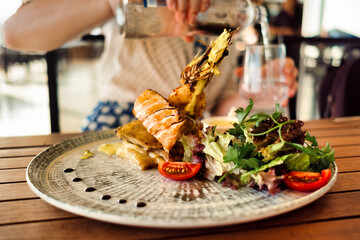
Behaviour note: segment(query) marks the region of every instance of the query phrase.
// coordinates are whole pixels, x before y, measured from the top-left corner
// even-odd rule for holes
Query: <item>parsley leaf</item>
[[[254,158],[251,158],[255,149],[254,145],[250,143],[246,143],[242,145],[234,144],[233,146],[229,146],[227,150],[226,154],[224,157],[224,163],[230,162],[234,162],[234,163],[237,168],[248,169],[253,169],[258,167],[259,166],[258,159]]]
[[[246,138],[245,137],[244,131],[240,125],[241,124],[235,123],[233,124],[234,128],[231,128],[226,131],[228,133],[244,141],[245,141]]]
[[[249,100],[249,105],[247,106],[245,110],[243,108],[239,108],[235,111],[237,115],[238,121],[238,123],[234,123],[234,128],[230,128],[227,132],[232,135],[240,139],[244,142],[246,138],[244,132],[244,128],[243,123],[245,119],[248,115],[252,109],[254,103],[252,99]]]
[[[224,163],[233,162],[235,166],[235,167],[228,172],[222,177],[219,180],[220,183],[229,173],[238,168],[249,170],[251,170],[259,168],[259,164],[260,160],[253,156],[256,156],[255,147],[252,143],[246,143],[241,145],[236,144],[229,146],[223,159]]]
[[[239,124],[241,125],[242,123],[248,115],[252,109],[252,108],[254,104],[253,100],[250,97],[249,104],[246,108],[245,111],[243,108],[239,108],[234,112],[236,112]]]

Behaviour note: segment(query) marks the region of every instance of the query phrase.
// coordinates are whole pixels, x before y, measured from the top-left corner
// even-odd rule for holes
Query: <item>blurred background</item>
[[[98,61],[103,49],[103,39],[101,28],[97,28],[80,38],[66,44],[59,49],[45,54],[25,54],[10,50],[3,46],[0,33],[0,136],[16,136],[48,134],[52,132],[79,132],[84,119],[91,111],[97,102],[98,87],[100,80],[96,73]],[[324,79],[329,78],[329,73],[340,68],[348,59],[360,58],[360,17],[359,13],[360,7],[360,0],[346,0],[342,1],[334,0],[267,0],[255,2],[266,7],[270,24],[271,42],[285,42],[288,55],[294,59],[299,71],[299,87],[297,95],[290,102],[290,117],[305,120],[317,119],[324,117],[333,117],[328,113],[327,104],[332,99],[324,92],[327,85]],[[0,0],[0,30],[2,24],[21,4],[21,0]],[[292,9],[296,13],[292,24],[283,23],[287,20],[286,13]],[[244,32],[243,38],[250,44],[253,39],[250,30]],[[241,44],[237,44],[239,59],[241,65]]]

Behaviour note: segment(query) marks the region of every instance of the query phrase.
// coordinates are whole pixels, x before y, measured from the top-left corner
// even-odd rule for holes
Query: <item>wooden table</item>
[[[339,171],[338,180],[334,186],[325,196],[310,204],[297,210],[278,216],[259,221],[239,225],[217,228],[184,230],[138,228],[105,223],[81,217],[61,210],[51,206],[36,196],[28,187],[25,178],[26,167],[32,158],[39,152],[53,144],[80,134],[53,134],[45,136],[17,137],[0,138],[0,239],[169,239],[173,238],[180,239],[188,238],[195,239],[223,239],[227,238],[250,239],[360,239],[360,117],[342,119],[313,121],[305,123],[305,128],[309,130],[311,134],[317,136],[320,146],[328,142],[335,148],[336,161]]]

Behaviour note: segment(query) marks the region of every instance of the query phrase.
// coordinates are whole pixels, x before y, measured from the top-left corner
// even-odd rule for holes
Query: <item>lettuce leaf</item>
[[[297,153],[293,154],[289,154],[292,155],[284,161],[284,163],[287,169],[291,171],[309,171],[310,162],[310,158],[308,154],[304,153]]]
[[[322,172],[320,171],[329,168],[330,164],[331,163],[335,161],[334,154],[335,154],[333,149],[331,147],[327,142],[326,146],[322,148],[318,148],[317,146],[309,146],[311,145],[304,146],[296,143],[286,142],[289,145],[309,155],[310,164],[309,167],[309,171]]]
[[[280,142],[278,143],[272,144],[260,149],[260,151],[262,154],[264,158],[263,162],[267,162],[275,158],[276,158],[277,154],[279,151],[283,151],[284,152],[292,149],[292,147],[288,145],[284,142]]]
[[[182,160],[183,162],[196,163],[203,163],[205,159],[203,155],[202,150],[204,149],[204,145],[201,144],[201,141],[199,137],[191,134],[189,135],[183,135],[179,140],[183,145],[184,151],[184,155]]]
[[[202,138],[201,142],[205,147],[203,150],[204,153],[209,155],[211,156],[218,161],[223,162],[223,158],[225,154],[232,139],[235,137],[227,133],[224,133],[216,131],[212,134],[204,134],[203,138]]]
[[[234,163],[230,162],[225,164],[223,159],[225,155],[230,143],[235,137],[231,135],[228,133],[223,133],[219,131],[207,131],[209,132],[204,134],[202,140],[201,138],[201,143],[205,146],[203,150],[204,153],[212,158],[219,163],[222,168],[223,172],[229,171],[234,167]],[[216,165],[214,164],[210,164],[214,166]]]
[[[191,162],[193,156],[191,147],[191,143],[193,139],[190,137],[186,135],[183,135],[179,140],[183,145],[184,151],[183,162]]]

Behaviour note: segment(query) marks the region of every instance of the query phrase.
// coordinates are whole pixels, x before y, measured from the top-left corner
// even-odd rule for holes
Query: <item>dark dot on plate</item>
[[[79,182],[83,180],[80,178],[75,178],[71,181],[75,182]]]
[[[87,187],[85,190],[85,192],[92,192],[96,190],[94,187]]]
[[[109,195],[104,195],[100,198],[103,200],[108,200],[112,197]]]
[[[120,199],[119,202],[120,204],[124,204],[128,201],[125,199]]]
[[[74,171],[74,169],[70,168],[66,168],[64,171],[65,173],[69,173]]]
[[[146,203],[144,202],[140,202],[135,205],[138,207],[145,207],[146,205]]]

